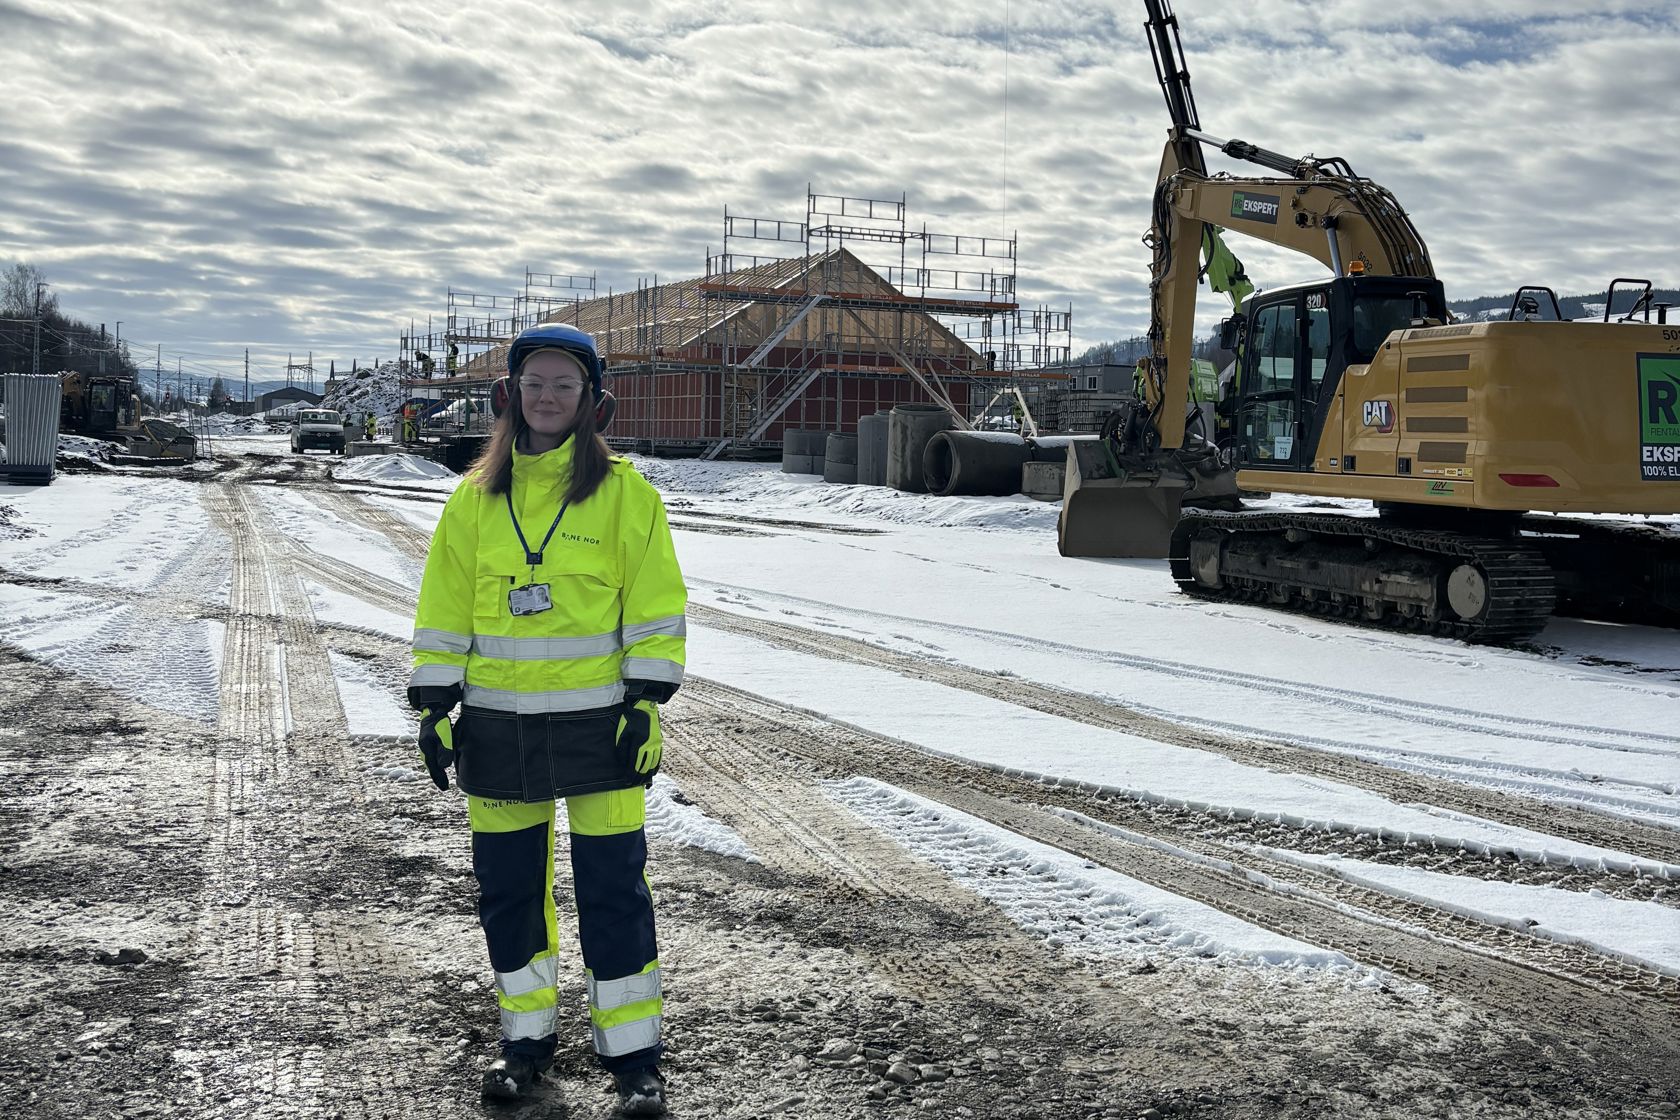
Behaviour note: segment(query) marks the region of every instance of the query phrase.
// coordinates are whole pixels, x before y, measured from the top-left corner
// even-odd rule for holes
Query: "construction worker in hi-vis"
[[[444,507],[427,559],[416,615],[409,701],[422,715],[419,746],[433,781],[446,790],[450,764],[467,799],[479,906],[501,1010],[501,1052],[484,1076],[485,1095],[516,1098],[535,1084],[552,1061],[557,1041],[558,939],[553,891],[556,799],[565,797],[571,863],[594,1046],[601,1064],[616,1077],[624,1114],[655,1115],[664,1112],[664,1083],[660,1076],[662,988],[650,889],[645,876],[645,797],[663,749],[658,708],[679,689],[684,670],[686,592],[660,496],[626,461],[613,457],[599,433],[611,417],[612,397],[601,390],[602,364],[591,336],[568,325],[543,325],[521,333],[509,347],[507,379],[496,387],[502,407],[485,450]]]

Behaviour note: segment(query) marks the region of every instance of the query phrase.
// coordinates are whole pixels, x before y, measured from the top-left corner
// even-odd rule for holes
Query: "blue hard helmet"
[[[592,396],[598,399],[601,395],[604,366],[592,336],[574,326],[556,323],[548,323],[529,328],[521,332],[510,345],[507,354],[508,374],[516,377],[523,362],[534,353],[548,349],[557,349],[569,354],[580,362],[590,381]]]

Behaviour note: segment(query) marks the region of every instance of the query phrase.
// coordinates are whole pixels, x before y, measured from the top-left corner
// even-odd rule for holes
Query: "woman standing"
[[[566,798],[573,882],[596,1054],[615,1079],[626,1115],[663,1114],[665,1084],[660,1076],[662,991],[651,897],[645,875],[645,790],[659,764],[662,745],[658,707],[675,693],[683,678],[686,593],[659,494],[626,461],[614,458],[599,434],[602,364],[591,336],[568,325],[544,325],[521,332],[508,351],[508,402],[482,455],[447,503],[430,547],[418,604],[408,699],[422,714],[419,745],[434,783],[446,790],[450,763],[467,798],[480,910],[501,1009],[501,1052],[484,1076],[485,1095],[511,1099],[529,1090],[551,1063],[557,1043],[557,928],[553,893],[556,798]]]

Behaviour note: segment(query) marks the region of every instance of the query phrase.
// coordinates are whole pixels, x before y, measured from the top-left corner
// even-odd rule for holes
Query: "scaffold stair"
[[[742,368],[754,368],[760,365],[772,350],[813,310],[825,299],[824,293],[815,293],[802,303],[795,312],[760,343],[742,364]]]

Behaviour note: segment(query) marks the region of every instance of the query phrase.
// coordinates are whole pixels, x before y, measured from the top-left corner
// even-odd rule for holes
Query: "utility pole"
[[[41,315],[40,313],[41,297],[43,284],[37,281],[34,304],[34,333],[32,371],[34,375],[39,375],[40,353]]]
[[[161,412],[163,400],[161,388],[161,343],[157,344],[156,363],[154,369],[154,393],[157,398],[157,407]]]
[[[105,341],[106,335],[105,326],[102,322],[101,327],[101,341],[99,350],[98,371],[100,376],[103,376],[105,372],[105,354],[106,348]]]
[[[250,403],[249,368],[249,349],[246,347],[244,357],[244,402]]]

